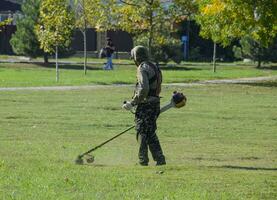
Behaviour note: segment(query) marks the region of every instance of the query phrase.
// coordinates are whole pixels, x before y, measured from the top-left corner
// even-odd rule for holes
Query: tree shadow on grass
[[[170,70],[171,71],[190,71],[194,70],[192,71],[198,71],[203,69],[200,68],[195,68],[179,66],[178,67],[176,66],[172,67],[168,66],[161,66],[160,69],[164,71]]]
[[[269,70],[277,70],[277,65],[275,64],[276,65],[263,66],[259,68],[256,69]]]
[[[246,83],[239,83],[237,84],[244,85],[253,86],[257,87],[255,86],[260,87],[277,87],[277,81],[268,81],[264,82],[260,82]]]
[[[163,65],[159,67],[163,70],[166,71],[170,70],[171,71],[198,71],[203,70],[203,69],[199,67],[195,67],[177,66],[169,66]],[[59,67],[60,69],[77,70],[83,70],[83,64],[67,63],[59,63]],[[88,64],[87,67],[88,70],[100,70],[102,71],[105,63],[96,63],[94,64]],[[54,69],[56,67],[54,62],[51,62],[47,64],[41,63],[32,63],[34,64],[44,68]],[[195,65],[190,65],[193,66]]]
[[[74,70],[84,70],[84,66],[80,64],[73,64],[63,63],[59,63],[59,69]],[[49,63],[51,64],[36,64],[39,66],[45,68],[53,69],[56,68],[55,64]],[[103,71],[103,66],[95,66],[87,65],[87,70],[99,70]]]
[[[277,171],[277,168],[273,168],[257,167],[250,167],[238,166],[228,165],[225,165],[221,166],[209,166],[213,168],[218,168],[231,169],[246,170],[251,170],[255,171],[257,170],[272,171]]]
[[[92,167],[98,168],[96,167],[100,168],[107,167],[112,167],[107,165],[101,164],[96,164],[92,163],[90,164],[86,163],[82,165]]]

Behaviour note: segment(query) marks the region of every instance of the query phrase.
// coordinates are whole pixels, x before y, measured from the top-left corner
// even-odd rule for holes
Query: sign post
[[[181,38],[182,41],[184,45],[184,50],[183,48],[184,55],[184,59],[188,61],[189,51],[189,44],[188,46],[189,42],[189,37],[187,35],[183,35]]]

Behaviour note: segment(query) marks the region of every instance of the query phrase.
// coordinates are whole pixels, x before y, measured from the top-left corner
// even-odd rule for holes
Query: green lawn
[[[121,109],[121,103],[132,95],[132,87],[104,87],[92,89],[65,91],[26,91],[0,92],[0,199],[44,200],[95,199],[181,199],[229,199],[277,199],[277,134],[277,108],[276,101],[277,91],[275,82],[270,84],[240,85],[216,85],[185,87],[163,87],[162,96],[162,104],[166,103],[169,99],[173,90],[183,91],[188,96],[188,103],[186,107],[181,109],[172,109],[161,115],[158,121],[158,134],[167,159],[168,165],[164,167],[155,167],[153,161],[149,167],[136,166],[137,156],[137,146],[134,129],[128,132],[95,152],[96,159],[94,164],[81,166],[73,164],[77,155],[110,138],[133,124],[133,115]],[[123,68],[112,72],[90,71],[88,76],[92,79],[97,75],[116,74],[120,72],[131,74],[133,69],[127,69]],[[34,75],[40,73],[54,75],[50,69],[33,69],[29,70],[24,68],[22,72],[23,78],[29,72]],[[81,71],[64,70],[65,80],[76,77]],[[11,77],[8,84],[1,84],[6,86],[27,85],[20,76],[18,71],[16,84],[12,84]],[[15,73],[18,69],[1,68],[1,73]],[[166,71],[165,76],[170,78],[170,72]],[[43,81],[37,78],[36,84]],[[84,84],[79,77],[79,84]],[[50,75],[46,86],[51,80]],[[178,71],[185,74],[188,71]],[[162,170],[165,173],[156,173]]]
[[[128,84],[136,82],[135,73],[136,67],[133,65],[115,65],[115,70],[111,71],[102,71],[102,64],[90,65],[87,75],[83,74],[82,65],[69,65],[61,66],[60,75],[60,82],[56,84],[55,75],[55,66],[53,65],[47,67],[39,65],[30,64],[0,63],[0,87],[37,86],[69,85],[79,85],[102,84],[117,84],[119,83]],[[215,73],[212,72],[212,66],[208,63],[186,63],[176,67],[168,67],[162,66],[165,83],[171,83],[176,82],[180,83],[214,79],[227,79],[249,77],[266,76],[277,75],[276,66],[273,65],[262,69],[258,69],[253,65],[248,65],[237,63],[222,63],[218,65],[218,71]]]

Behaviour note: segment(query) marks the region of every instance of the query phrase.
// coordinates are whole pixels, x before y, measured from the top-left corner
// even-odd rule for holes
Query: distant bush
[[[240,41],[238,46],[234,46],[233,49],[234,54],[236,58],[241,59],[250,59],[256,62],[258,62],[258,66],[256,67],[260,67],[262,62],[277,62],[277,53],[276,55],[277,49],[277,37],[275,40],[272,45],[266,48],[261,46],[258,42],[249,37],[245,37],[240,40]]]

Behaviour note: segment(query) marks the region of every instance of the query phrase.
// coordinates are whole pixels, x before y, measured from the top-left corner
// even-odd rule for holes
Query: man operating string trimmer
[[[136,124],[130,127],[98,145],[79,155],[77,157],[75,161],[76,164],[83,164],[84,162],[83,158],[86,158],[87,163],[94,163],[94,156],[90,154],[92,152],[96,150],[120,136],[135,127],[137,131],[137,138],[140,144],[139,151],[139,163],[144,166],[147,166],[149,161],[148,154],[148,147],[157,165],[165,165],[166,163],[164,155],[157,136],[155,132],[157,128],[156,123],[159,114],[173,107],[178,109],[186,105],[186,98],[181,92],[174,92],[169,103],[164,106],[160,109],[160,99],[159,95],[161,90],[162,75],[160,69],[156,65],[149,61],[148,50],[142,46],[136,46],[131,52],[133,58],[137,66],[137,83],[134,95],[131,101],[125,101],[122,107],[128,110],[132,110],[136,105],[135,120]]]
[[[150,151],[154,160],[156,161],[156,165],[165,165],[166,161],[158,138],[156,134],[157,125],[156,124],[157,119],[160,113],[160,99],[159,95],[161,91],[162,74],[159,68],[153,63],[149,61],[149,56],[147,48],[142,46],[135,46],[131,52],[131,56],[137,66],[137,82],[133,97],[131,101],[124,102],[122,107],[127,110],[131,110],[135,106],[137,106],[135,113],[135,119],[137,135],[137,139],[139,143],[139,151],[138,155],[139,159],[139,164],[143,166],[147,166],[149,161],[148,154],[148,147]]]

